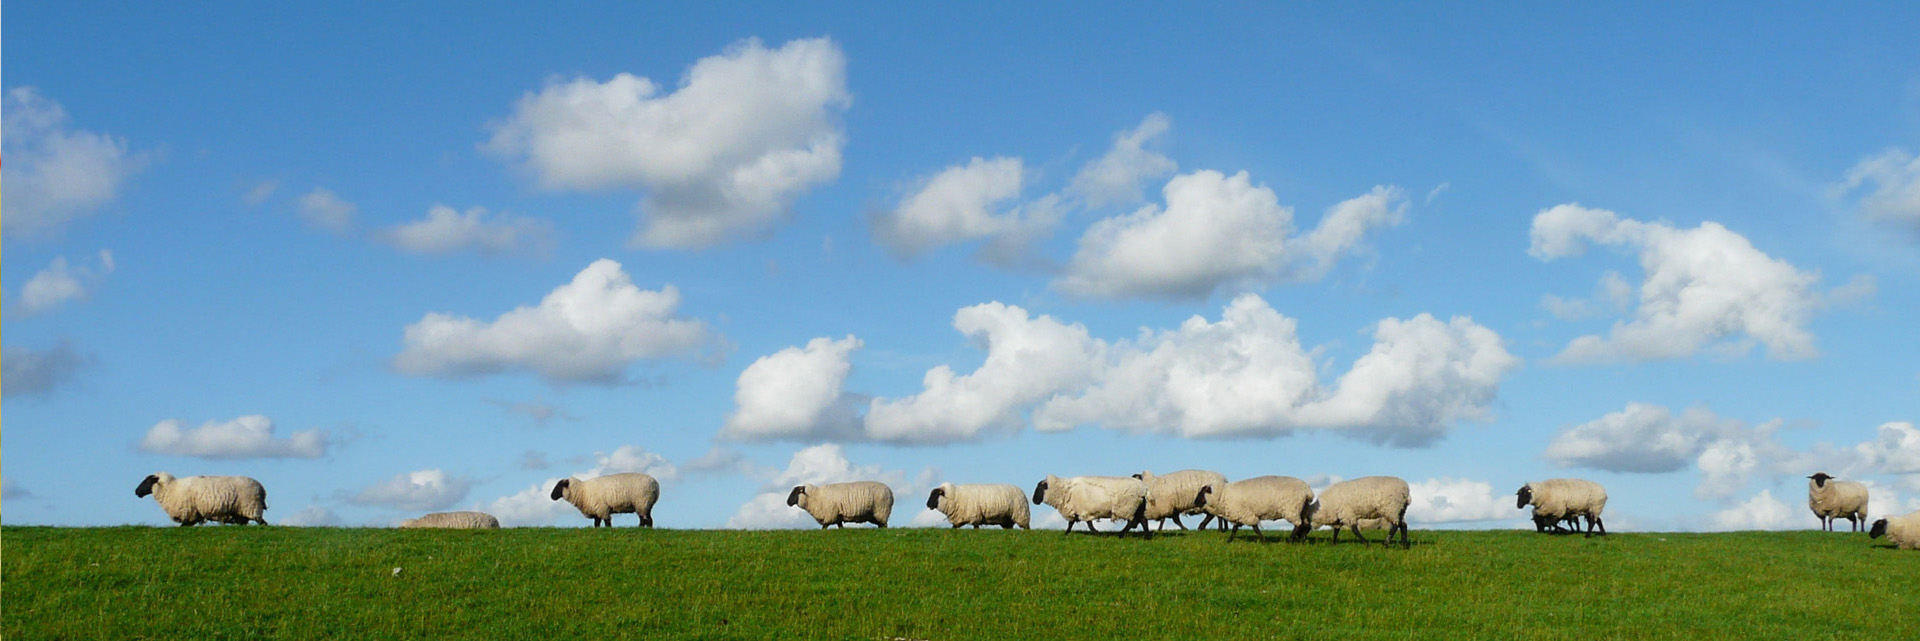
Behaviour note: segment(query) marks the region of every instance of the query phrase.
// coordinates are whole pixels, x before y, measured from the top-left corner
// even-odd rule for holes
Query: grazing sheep
[[[958,485],[942,483],[930,492],[927,507],[944,513],[954,529],[971,524],[976,530],[982,525],[998,525],[1010,530],[1016,525],[1024,529],[1030,529],[1030,513],[1025,494],[1016,486],[1004,484],[980,484]]]
[[[1201,488],[1210,485],[1218,487],[1226,485],[1227,481],[1223,474],[1201,470],[1183,470],[1156,477],[1150,470],[1131,475],[1147,484],[1149,500],[1146,510],[1146,519],[1159,522],[1162,531],[1167,519],[1171,519],[1181,530],[1187,529],[1180,519],[1180,515],[1207,514],[1195,501]],[[1201,528],[1205,528],[1207,522],[1204,518]]]
[[[430,513],[417,518],[402,521],[398,527],[403,528],[473,529],[499,529],[500,522],[492,515],[475,511],[457,511],[451,512]]]
[[[192,526],[208,521],[232,524],[245,524],[251,521],[266,525],[263,514],[267,507],[264,487],[254,478],[239,476],[194,476],[177,478],[168,473],[161,472],[146,477],[135,489],[135,497],[147,497],[150,493],[172,520],[182,526]]]
[[[1337,483],[1327,488],[1306,509],[1304,516],[1307,523],[1305,532],[1296,528],[1296,536],[1303,536],[1313,529],[1325,526],[1335,527],[1333,541],[1337,542],[1340,527],[1348,527],[1364,544],[1367,540],[1360,532],[1360,522],[1366,519],[1384,519],[1390,525],[1385,543],[1391,544],[1394,531],[1400,532],[1403,547],[1410,547],[1408,528],[1404,517],[1410,502],[1410,488],[1404,480],[1394,477],[1370,476]]]
[[[1601,516],[1608,498],[1604,488],[1597,483],[1582,479],[1558,478],[1524,484],[1516,493],[1518,508],[1524,508],[1530,504],[1534,506],[1532,516],[1537,531],[1565,532],[1560,522],[1570,521],[1577,530],[1580,516],[1587,518],[1586,536],[1591,537],[1596,529],[1603,536],[1607,534]]]
[[[593,527],[612,527],[611,518],[612,514],[633,513],[639,517],[638,527],[652,527],[654,522],[650,512],[659,498],[659,484],[653,477],[640,473],[618,473],[583,480],[575,478],[562,479],[555,484],[550,496],[552,500],[565,499],[593,522]]]
[[[1824,531],[1833,531],[1834,519],[1845,518],[1850,522],[1853,531],[1861,531],[1867,524],[1868,489],[1862,483],[1836,480],[1832,476],[1822,472],[1809,476],[1809,507],[1820,520]]]
[[[1298,539],[1308,531],[1303,514],[1314,497],[1309,485],[1300,479],[1281,476],[1262,476],[1225,484],[1220,486],[1207,485],[1202,487],[1195,501],[1211,515],[1233,526],[1227,541],[1232,540],[1242,526],[1251,526],[1258,537],[1264,542],[1264,535],[1259,526],[1262,520],[1285,520],[1295,525],[1294,539]]]
[[[876,524],[879,528],[886,528],[894,500],[892,489],[883,483],[868,481],[822,485],[804,485],[794,487],[787,498],[787,505],[800,507],[811,515],[824,529],[837,524],[843,529],[847,522],[864,522]]]
[[[1899,549],[1913,550],[1920,549],[1920,510],[1900,516],[1880,519],[1873,524],[1869,533],[1871,538],[1878,538],[1884,535]]]
[[[1122,536],[1136,526],[1140,527],[1144,536],[1151,539],[1151,533],[1146,524],[1145,513],[1149,497],[1148,485],[1141,480],[1129,477],[1100,477],[1092,476],[1061,478],[1050,474],[1037,485],[1032,497],[1033,504],[1045,503],[1056,508],[1068,522],[1066,533],[1070,533],[1075,522],[1088,521],[1088,531],[1094,531],[1091,521],[1102,518],[1124,520],[1128,523],[1120,532]]]

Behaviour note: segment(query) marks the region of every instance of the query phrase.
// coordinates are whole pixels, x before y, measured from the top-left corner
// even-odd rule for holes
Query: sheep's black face
[[[1816,487],[1824,488],[1825,482],[1833,478],[1833,477],[1823,472],[1820,472],[1807,477],[1815,482]]]
[[[1203,507],[1207,504],[1208,496],[1213,490],[1212,485],[1207,485],[1202,487],[1196,496],[1194,503],[1194,507]]]
[[[1874,522],[1869,532],[1871,538],[1878,538],[1886,534],[1888,527],[1888,520],[1884,518]]]
[[[1048,489],[1048,485],[1047,481],[1043,480],[1037,484],[1032,497],[1032,503],[1036,505],[1043,503],[1046,490]]]
[[[785,503],[789,506],[796,506],[800,497],[805,493],[805,486],[797,486],[792,489]]]
[[[1132,478],[1139,480],[1144,480],[1144,477],[1142,473],[1136,473],[1131,475]]]
[[[135,496],[143,498],[151,494],[154,486],[159,480],[157,475],[148,475],[137,487],[135,491]]]
[[[938,509],[939,498],[943,496],[945,492],[944,488],[934,488],[930,494],[927,504],[927,509]]]
[[[570,484],[570,479],[563,479],[557,482],[551,493],[551,500],[560,500],[564,495],[564,491]]]
[[[1524,486],[1517,491],[1516,495],[1518,499],[1516,506],[1517,509],[1524,508],[1532,501],[1532,491],[1530,486]]]

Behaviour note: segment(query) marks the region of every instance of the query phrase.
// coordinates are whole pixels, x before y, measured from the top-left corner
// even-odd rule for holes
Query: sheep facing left
[[[147,476],[135,489],[136,497],[152,496],[174,522],[182,526],[191,526],[210,521],[232,524],[255,522],[266,526],[263,514],[267,507],[265,489],[256,479],[242,476],[194,476],[177,478],[165,471]]]
[[[802,485],[794,487],[787,498],[787,505],[803,508],[824,529],[837,524],[843,530],[846,523],[871,523],[886,529],[894,501],[893,491],[883,483],[867,481],[822,485]]]
[[[551,500],[565,499],[593,522],[593,527],[612,527],[611,515],[632,512],[640,518],[639,527],[652,527],[654,522],[650,512],[659,498],[659,484],[652,476],[639,473],[618,473],[587,479],[568,478],[558,481],[551,493]]]

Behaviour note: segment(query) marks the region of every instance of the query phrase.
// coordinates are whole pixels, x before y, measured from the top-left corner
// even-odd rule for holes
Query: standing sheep
[[[232,524],[245,524],[251,521],[266,525],[263,514],[267,507],[265,489],[256,479],[242,476],[194,476],[178,478],[164,471],[146,477],[135,489],[136,498],[151,495],[172,520],[182,526],[191,526],[210,521]]]
[[[787,505],[800,507],[807,512],[825,529],[836,524],[843,529],[846,522],[864,522],[876,524],[880,528],[886,528],[894,500],[892,489],[883,483],[868,481],[822,485],[804,485],[794,487],[787,498]]]
[[[1088,521],[1088,531],[1094,531],[1091,521],[1102,518],[1124,520],[1128,523],[1120,532],[1122,536],[1136,526],[1140,527],[1144,536],[1151,539],[1151,530],[1146,526],[1145,511],[1150,497],[1146,482],[1128,477],[1079,477],[1061,478],[1050,474],[1037,485],[1032,497],[1033,504],[1045,503],[1056,508],[1068,522],[1066,533],[1070,534],[1074,523]]]
[[[1838,481],[1823,471],[1809,476],[1809,507],[1820,520],[1824,531],[1833,531],[1834,519],[1845,518],[1850,522],[1853,531],[1861,531],[1867,524],[1868,489],[1859,482]]]
[[[499,529],[500,524],[496,517],[482,512],[472,511],[430,513],[417,518],[402,521],[398,527],[403,528],[468,529]]]
[[[1913,550],[1920,549],[1920,510],[1905,515],[1881,519],[1873,523],[1870,533],[1870,538],[1878,538],[1884,535],[1899,549]]]
[[[1294,540],[1306,535],[1308,527],[1304,514],[1313,500],[1313,493],[1307,483],[1297,478],[1278,476],[1261,476],[1216,486],[1211,485],[1203,486],[1195,501],[1211,515],[1225,523],[1232,523],[1232,530],[1227,541],[1232,540],[1242,526],[1251,526],[1258,537],[1264,542],[1264,535],[1259,526],[1262,520],[1285,520],[1294,525]]]
[[[633,513],[639,517],[638,527],[652,527],[654,522],[650,512],[659,498],[659,484],[653,477],[640,473],[619,473],[588,479],[567,478],[557,482],[550,495],[552,500],[565,499],[593,522],[593,527],[612,527],[611,518],[612,514]]]
[[[1534,506],[1532,516],[1537,531],[1563,531],[1559,523],[1570,520],[1578,527],[1578,519],[1583,516],[1587,519],[1586,536],[1591,537],[1596,527],[1603,537],[1606,533],[1601,516],[1608,498],[1604,488],[1597,483],[1582,479],[1558,478],[1524,484],[1516,493],[1518,508],[1524,508],[1530,504]]]
[[[1149,497],[1145,518],[1150,521],[1158,521],[1163,532],[1166,519],[1171,519],[1182,531],[1187,529],[1180,519],[1180,515],[1207,514],[1196,501],[1200,489],[1210,485],[1217,487],[1227,485],[1225,476],[1215,472],[1200,470],[1184,470],[1156,477],[1150,470],[1131,475],[1147,484]],[[1203,519],[1201,529],[1205,529],[1207,519]]]
[[[1411,501],[1409,485],[1403,479],[1383,476],[1370,476],[1337,483],[1324,490],[1306,510],[1307,531],[1324,526],[1334,527],[1333,541],[1337,542],[1340,527],[1348,527],[1363,543],[1368,541],[1360,532],[1360,522],[1367,519],[1383,519],[1390,525],[1385,543],[1391,544],[1394,531],[1400,532],[1403,547],[1411,547],[1405,515]],[[1296,529],[1297,535],[1303,536],[1307,533]]]
[[[1030,513],[1025,496],[1019,488],[1005,484],[980,484],[958,485],[942,483],[930,492],[927,507],[944,513],[953,528],[971,524],[976,530],[982,525],[1000,525],[1007,530],[1017,526],[1030,530]]]

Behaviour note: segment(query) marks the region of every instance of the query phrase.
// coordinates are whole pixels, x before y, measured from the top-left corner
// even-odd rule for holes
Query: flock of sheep
[[[1361,528],[1388,530],[1384,543],[1390,545],[1396,532],[1403,547],[1410,546],[1406,513],[1412,498],[1408,484],[1398,477],[1372,476],[1335,483],[1317,494],[1300,478],[1264,476],[1230,482],[1218,472],[1186,470],[1163,475],[1143,472],[1127,477],[1049,475],[1033,489],[1030,503],[1051,505],[1067,522],[1067,534],[1083,521],[1091,532],[1094,520],[1124,521],[1120,536],[1138,527],[1143,537],[1151,538],[1150,522],[1171,520],[1184,530],[1180,516],[1205,515],[1198,527],[1204,529],[1215,519],[1231,541],[1245,525],[1264,541],[1263,521],[1292,523],[1291,539],[1298,540],[1320,527],[1332,527],[1334,542],[1343,528],[1365,543]],[[162,472],[147,476],[134,491],[137,498],[151,495],[174,522],[186,527],[206,522],[265,525],[266,494],[258,480],[241,476],[176,476]],[[550,499],[567,501],[597,526],[611,527],[613,514],[637,514],[641,527],[653,527],[651,511],[659,497],[659,482],[644,473],[621,473],[588,479],[566,478],[555,483]],[[1586,536],[1607,534],[1602,518],[1608,495],[1598,483],[1579,479],[1554,479],[1524,484],[1516,493],[1518,509],[1533,506],[1531,517],[1538,532],[1578,531],[1583,518]],[[943,514],[952,527],[992,525],[1030,529],[1029,496],[1013,484],[941,484],[930,492],[926,506]],[[804,510],[823,528],[868,522],[886,528],[894,502],[893,490],[882,482],[862,481],[793,487],[786,504]],[[1809,507],[1830,532],[1836,519],[1847,519],[1855,532],[1867,527],[1867,488],[1861,483],[1838,480],[1823,472],[1809,476]],[[1887,537],[1900,549],[1920,549],[1920,510],[1901,516],[1878,519],[1868,529],[1871,538]],[[401,522],[401,528],[499,528],[498,519],[482,512],[437,512]]]

